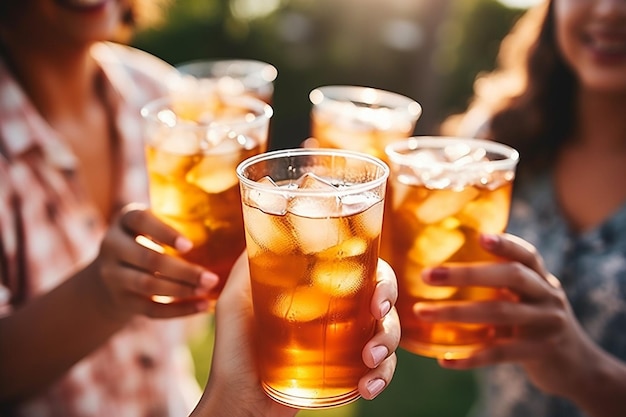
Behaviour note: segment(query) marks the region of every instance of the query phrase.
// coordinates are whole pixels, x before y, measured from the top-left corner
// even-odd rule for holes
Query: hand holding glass
[[[240,181],[257,337],[257,354],[262,384],[266,392],[278,402],[298,408],[323,408],[345,404],[359,398],[357,386],[360,377],[368,371],[361,358],[362,349],[373,334],[376,322],[370,311],[370,300],[376,286],[376,272],[388,167],[381,161],[365,154],[329,149],[295,149],[272,152],[250,158],[239,165],[237,171]]]
[[[508,220],[513,182],[518,158],[518,152],[500,143],[476,139],[432,137],[416,137],[387,146],[387,153],[391,168],[390,183],[392,190],[389,217],[393,247],[390,262],[398,277],[399,297],[397,305],[402,325],[401,347],[424,356],[455,359],[466,357],[492,340],[498,330],[496,326],[484,324],[434,323],[418,320],[413,311],[414,304],[421,301],[427,303],[496,300],[507,295],[496,289],[469,287],[463,288],[427,285],[422,279],[423,268],[477,262],[498,262],[494,257],[479,246],[480,233],[501,233],[505,230]]]
[[[149,179],[151,207],[155,215],[187,237],[194,245],[192,250],[179,256],[187,260],[201,265],[219,275],[221,283],[207,296],[213,303],[221,291],[232,266],[245,247],[245,242],[238,181],[235,170],[238,164],[248,157],[265,151],[267,146],[269,122],[272,115],[272,108],[262,101],[247,97],[226,98],[219,107],[209,105],[207,101],[179,96],[175,98],[164,98],[151,102],[142,109],[147,137],[146,156]],[[181,301],[159,296],[160,301]]]

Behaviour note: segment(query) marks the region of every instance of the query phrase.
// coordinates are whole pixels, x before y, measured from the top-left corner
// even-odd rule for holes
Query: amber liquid
[[[245,247],[245,240],[239,186],[235,171],[239,162],[264,150],[264,146],[256,146],[231,154],[201,154],[187,155],[179,154],[151,146],[147,146],[146,155],[150,182],[150,195],[152,210],[158,217],[181,233],[193,242],[194,246],[192,250],[178,256],[191,262],[196,263],[217,274],[220,279],[217,287],[209,293],[208,299],[215,301],[220,293],[234,263]],[[172,301],[184,301],[180,299]]]
[[[299,217],[288,212],[284,216],[267,214],[256,208],[244,205],[244,213],[255,317],[260,332],[257,336],[259,371],[264,388],[268,394],[281,403],[302,408],[321,408],[341,405],[358,399],[357,380],[368,371],[362,360],[362,349],[374,333],[375,321],[370,311],[370,302],[375,286],[381,220],[383,207],[380,201],[364,211],[346,217],[314,218]]]
[[[320,111],[313,111],[311,115],[311,136],[319,141],[319,146],[325,148],[331,148],[352,150],[366,153],[386,161],[385,148],[390,143],[407,138],[412,134],[414,127],[414,123],[407,123],[406,126],[402,126],[391,129],[382,129],[378,128],[374,125],[365,125],[356,121],[351,124],[342,125],[335,120],[341,116],[333,115],[327,115]]]
[[[422,186],[404,184],[395,180],[390,215],[393,250],[391,263],[397,273],[399,292],[397,306],[402,325],[401,346],[407,350],[424,356],[440,358],[464,358],[485,345],[498,334],[508,330],[485,324],[433,323],[418,320],[413,312],[413,305],[417,302],[428,302],[432,303],[453,301],[510,299],[511,295],[492,288],[466,287],[462,288],[427,285],[420,276],[425,267],[475,262],[496,262],[496,258],[479,246],[479,233],[502,233],[506,227],[510,206],[512,182],[506,181],[496,189],[469,186],[461,190],[432,190]]]

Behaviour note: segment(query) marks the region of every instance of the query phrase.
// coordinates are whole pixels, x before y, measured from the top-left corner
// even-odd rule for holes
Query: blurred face
[[[572,69],[577,76],[583,89],[598,91],[613,92],[619,91],[626,92],[626,0],[554,0],[554,5],[557,46],[566,62]]]
[[[123,12],[127,7],[127,0],[0,0],[8,3],[3,6],[8,10],[4,11],[5,16],[0,19],[0,26],[3,32],[9,32],[9,36],[3,36],[11,42],[31,43],[48,46],[63,45],[74,47],[87,45],[96,41],[109,40],[116,34],[120,24]]]

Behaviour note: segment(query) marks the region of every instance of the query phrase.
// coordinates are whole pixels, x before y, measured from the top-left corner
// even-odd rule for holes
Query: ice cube
[[[285,222],[283,217],[273,215],[265,213],[259,209],[244,205],[243,210],[245,229],[248,237],[264,250],[269,250],[275,254],[282,255],[289,253],[293,247],[293,237]]]
[[[257,208],[268,214],[280,215],[281,216],[287,213],[288,199],[286,195],[261,189],[249,189],[244,199],[252,206]],[[280,188],[269,176],[265,176],[256,182],[270,186],[268,187]]]
[[[148,151],[147,166],[149,174],[166,178],[183,180],[189,170],[194,164],[194,158],[190,156],[180,156],[159,152],[149,148]]]
[[[209,200],[206,194],[196,187],[185,182],[177,182],[171,181],[158,175],[150,175],[150,199],[152,209],[156,212],[170,217],[190,219],[198,219],[203,218],[209,213]]]
[[[164,218],[163,221],[172,227],[191,241],[196,246],[200,245],[208,241],[209,237],[209,234],[205,225],[203,217],[195,221],[186,221],[178,219]]]
[[[362,212],[357,216],[351,219],[352,229],[357,235],[374,239],[379,236],[381,232],[384,206],[380,198],[372,193],[367,194],[369,195],[362,195],[361,207],[365,207],[365,211]],[[349,211],[357,206],[352,206],[343,204],[344,211]],[[346,201],[342,199],[342,204]]]
[[[495,191],[487,192],[482,197],[467,204],[459,214],[458,217],[461,223],[477,231],[484,233],[500,233],[504,231],[508,221],[509,213],[510,191],[509,187],[504,187]]]
[[[239,161],[239,154],[224,154],[226,155],[212,156],[205,155],[188,173],[186,177],[187,181],[197,186],[209,194],[216,194],[224,191],[238,184],[238,179],[236,173],[236,167]]]
[[[344,261],[331,260],[316,262],[311,273],[311,278],[313,285],[319,288],[327,294],[336,297],[345,297],[355,293],[360,289],[364,282],[365,278],[365,269],[363,265],[356,261]]]
[[[411,261],[428,267],[441,264],[450,258],[461,248],[465,241],[463,233],[457,229],[451,229],[437,225],[432,225],[424,228],[417,236],[408,254]]]
[[[328,313],[331,297],[318,288],[307,286],[298,286],[291,292],[286,292],[280,295],[273,307],[272,311],[274,315],[285,319],[292,322],[307,322],[321,318]]]
[[[436,300],[449,298],[456,293],[458,289],[457,287],[441,286],[435,286],[425,283],[422,278],[422,267],[408,261],[404,270],[404,279],[403,281],[406,285],[407,292],[413,297],[424,299]]]
[[[334,260],[340,260],[340,259],[358,256],[364,254],[367,249],[367,241],[358,237],[352,237],[334,246],[329,248],[319,253],[318,256],[323,259]]]
[[[467,187],[460,190],[445,189],[443,190],[435,190],[416,208],[416,216],[418,220],[426,224],[434,224],[450,216],[454,215],[458,212],[469,202],[478,196],[479,192],[475,187]]]
[[[296,239],[296,243],[302,252],[306,254],[310,254],[323,251],[340,243],[350,236],[347,219],[343,218],[315,218],[301,217],[290,213],[288,217],[294,235]]]
[[[315,196],[311,195],[295,196],[289,201],[288,211],[293,214],[298,216],[310,218],[324,218],[336,216],[340,215],[340,202],[338,197],[336,196],[337,188],[328,181],[312,173],[306,173],[295,182],[298,188],[316,192],[321,191],[327,191],[327,194],[321,193]]]

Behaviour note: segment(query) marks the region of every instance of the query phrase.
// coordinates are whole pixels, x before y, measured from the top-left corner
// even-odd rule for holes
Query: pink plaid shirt
[[[95,208],[85,198],[75,174],[75,157],[63,140],[40,115],[0,59],[0,315],[6,314],[38,295],[51,289],[91,261],[97,253],[106,225]],[[198,398],[199,392],[192,375],[190,357],[185,342],[184,319],[156,321],[141,317],[111,338],[109,342],[78,363],[46,392],[11,411],[11,415],[45,417],[101,416],[110,417],[187,416]],[[164,93],[163,82],[171,67],[147,53],[121,45],[102,43],[94,46],[92,53],[101,66],[106,94],[114,110],[117,141],[114,145],[115,156],[121,163],[115,179],[116,209],[132,201],[147,201],[147,180],[144,168],[140,108],[147,101]],[[45,345],[40,350],[45,355]]]

